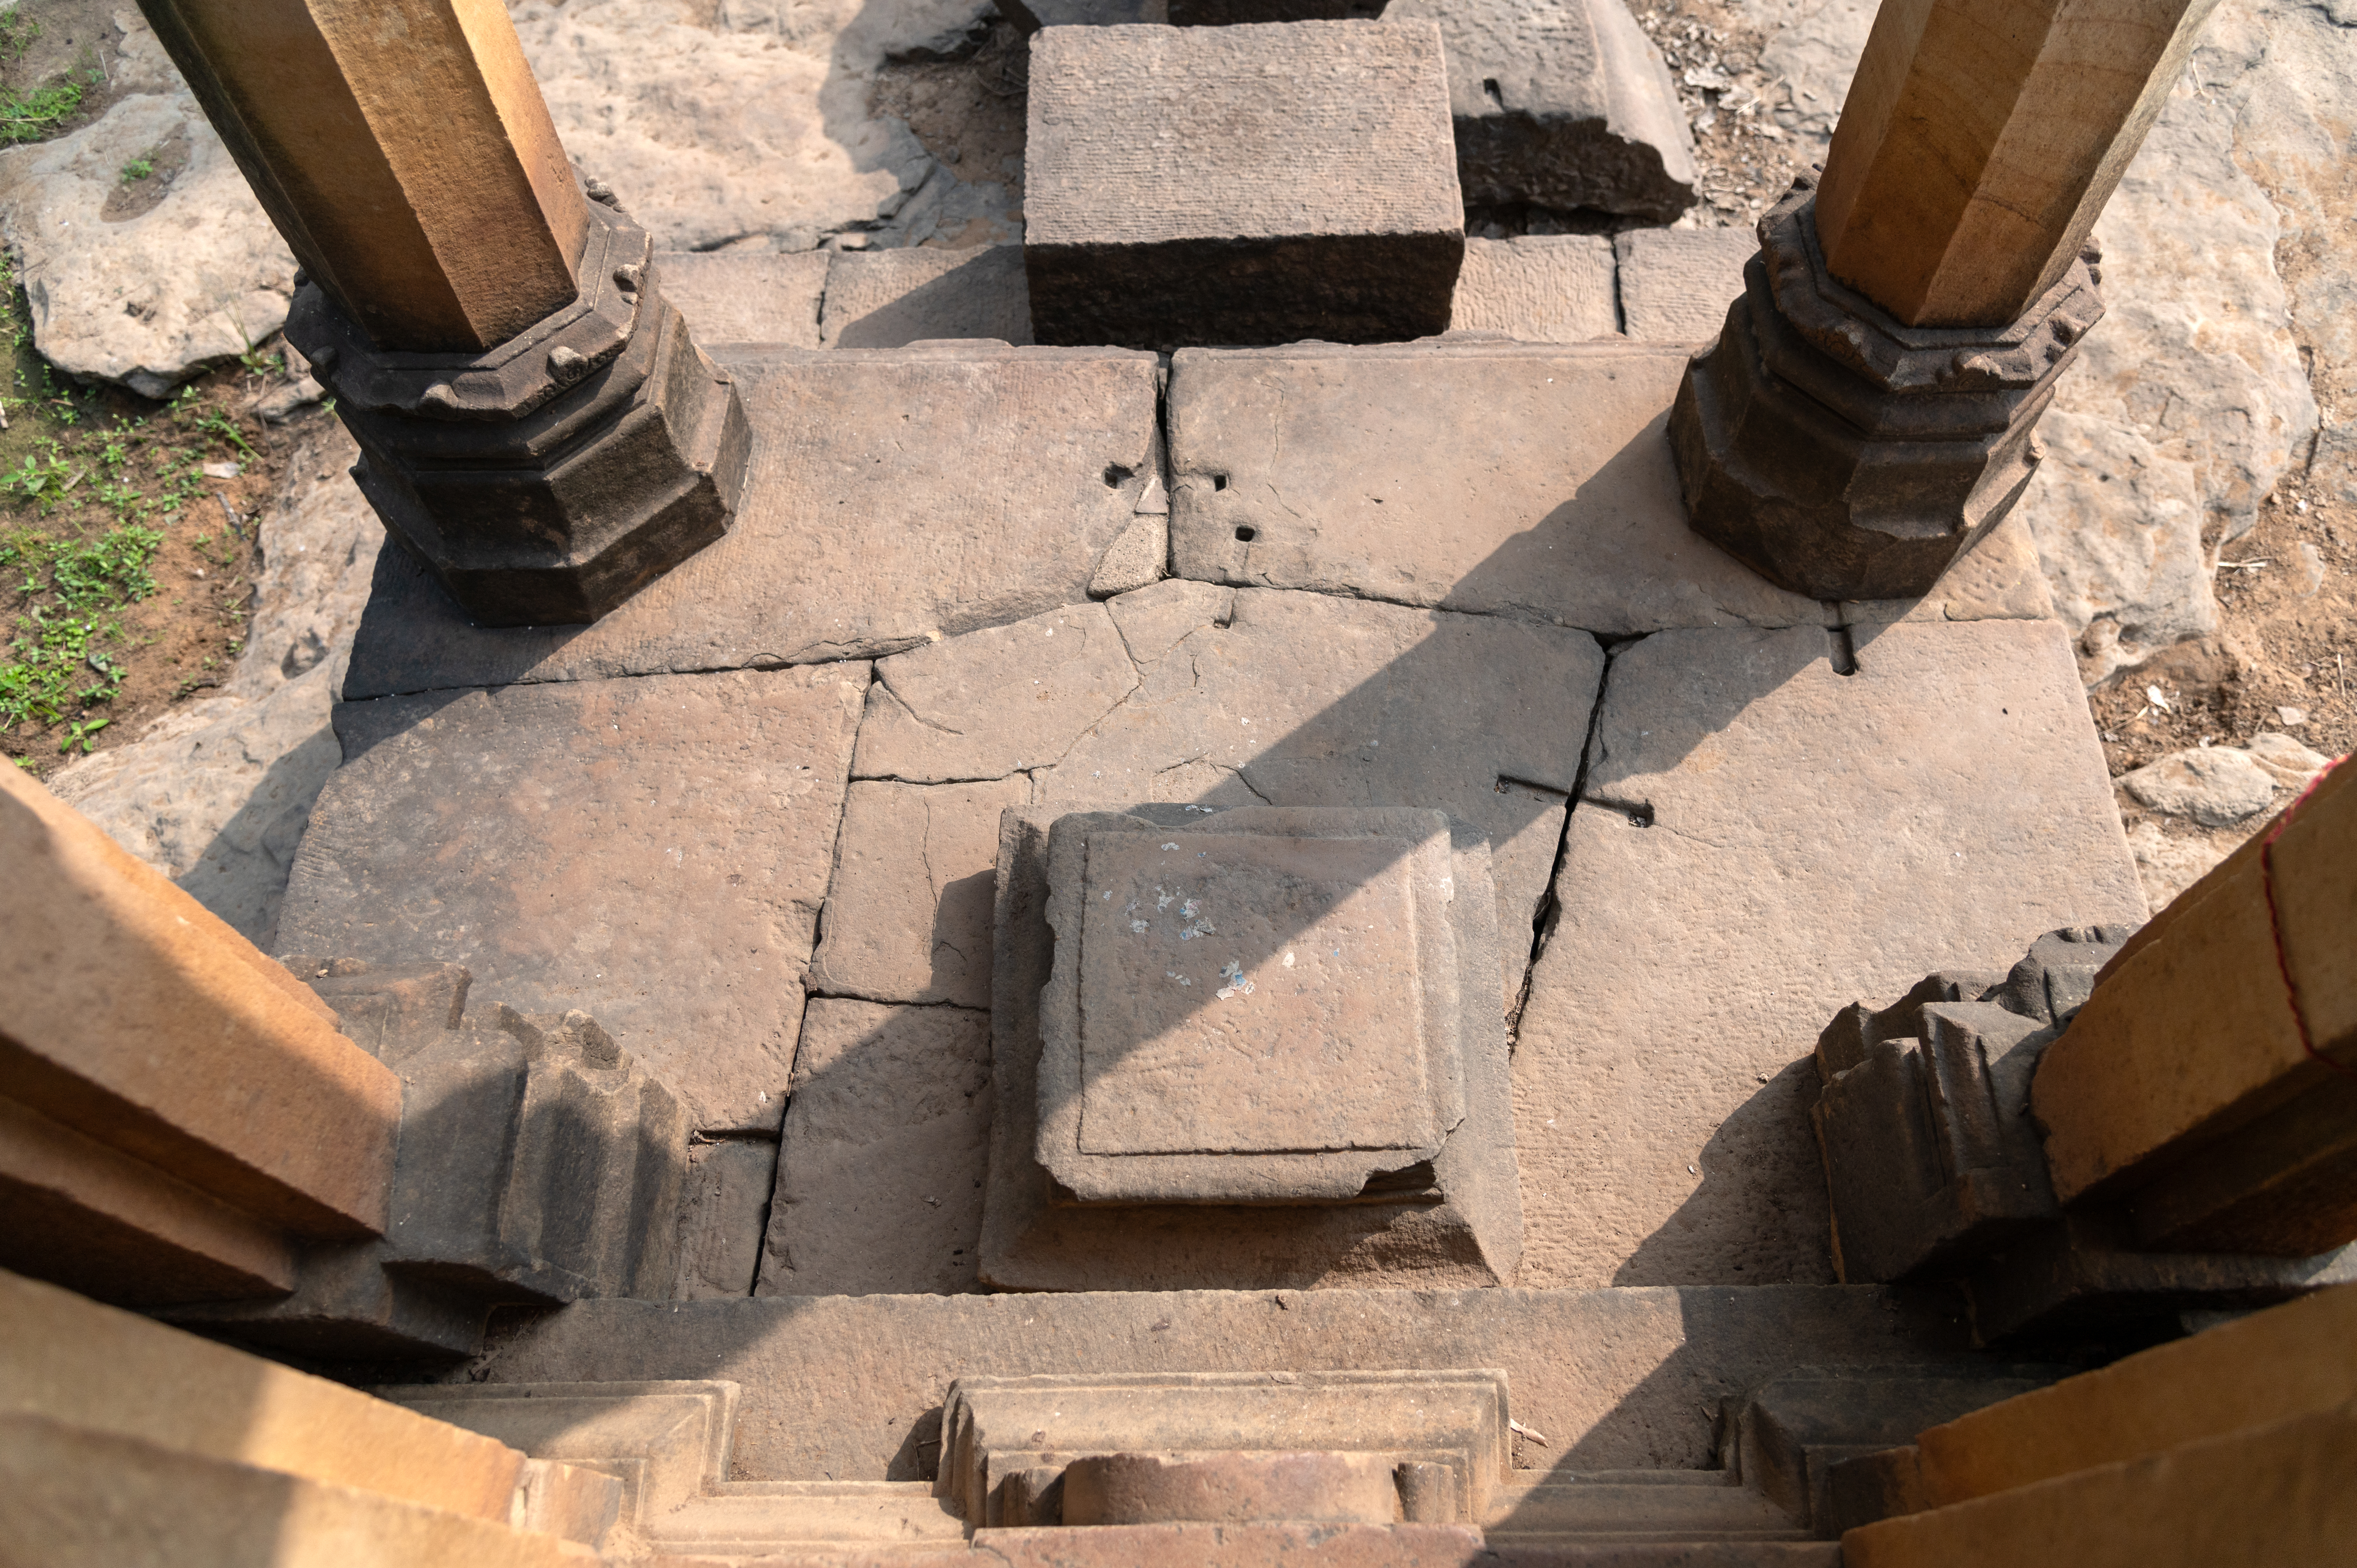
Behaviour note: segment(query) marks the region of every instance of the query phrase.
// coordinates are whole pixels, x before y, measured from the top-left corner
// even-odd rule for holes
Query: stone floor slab
[[[1577,342],[1616,336],[1620,330],[1612,242],[1600,235],[1551,235],[1497,240],[1468,238],[1464,265],[1458,279],[1450,323],[1451,331],[1494,331],[1525,342]]]
[[[1446,343],[1350,349],[1321,345],[1242,351],[1182,350],[1175,357],[1169,395],[1175,572],[1199,580],[1339,593],[1629,634],[1680,626],[1822,624],[1820,604],[1773,586],[1689,530],[1663,427],[1686,358],[1678,350],[1613,344],[1544,347],[1488,343]]]
[[[751,1294],[759,1269],[768,1213],[775,1186],[779,1147],[775,1138],[738,1137],[692,1142],[687,1153],[688,1168],[683,1188],[679,1226],[677,1277],[673,1289],[673,1299],[691,1300],[741,1298]]]
[[[909,350],[763,351],[719,358],[738,380],[754,440],[746,489],[731,532],[591,627],[475,628],[412,559],[396,549],[383,552],[344,689],[348,699],[436,689],[824,661],[893,651],[1085,599],[1101,559],[1128,528],[1155,465],[1157,369],[1152,357],[1114,350],[1060,350],[963,345]]]
[[[958,250],[928,247],[834,252],[827,263],[821,347],[847,349],[894,348],[929,339],[988,338],[1020,346],[1034,342],[1021,246],[1004,245]]]
[[[948,1294],[974,1289],[989,1121],[989,1014],[948,1006],[896,1006],[815,996],[802,1024],[758,1294],[764,1296]]]
[[[1052,768],[1034,771],[1034,805],[1045,809],[1117,809],[1149,800],[1204,805],[1415,806],[1443,810],[1485,832],[1492,852],[1507,998],[1520,993],[1526,950],[1512,934],[1529,930],[1555,862],[1566,798],[1575,782],[1603,652],[1587,634],[1496,618],[1458,616],[1310,594],[1180,589],[1168,583],[1134,596],[1157,596],[1154,618],[1166,637],[1190,609],[1197,625],[1140,670],[1136,689],[1092,726]]]
[[[1440,29],[1427,20],[1398,24],[1314,21],[1265,27],[1048,28],[1033,39],[1028,104],[1025,252],[1035,330],[1043,341],[1160,347],[1181,343],[1387,340],[1443,331],[1464,242]]]
[[[659,252],[654,260],[662,295],[680,310],[698,345],[708,352],[723,342],[775,344],[807,349],[820,349],[820,307],[830,280],[827,252]]]
[[[988,782],[920,786],[888,780],[856,781],[849,787],[822,928],[823,935],[811,964],[810,983],[815,992],[888,1002],[989,1006],[993,877],[1001,811],[1028,802],[1028,781],[1018,778]]]
[[[1561,914],[1534,969],[1516,1058],[1517,1131],[1529,1240],[1523,1283],[1545,1286],[1812,1282],[1833,1278],[1823,1176],[1804,1109],[1815,1087],[1807,1055],[1824,1022],[1850,1001],[1888,998],[1934,968],[2004,970],[2038,934],[2069,924],[2141,921],[2146,910],[2064,633],[2053,622],[1988,621],[1855,628],[1855,674],[1836,673],[1832,637],[1817,628],[1666,631],[1617,651],[1555,887]]]
[[[1743,269],[1759,249],[1757,235],[1749,228],[1732,227],[1686,230],[1651,229],[1624,231],[1614,238],[1625,330],[1632,339],[1673,343],[1704,343],[1717,338],[1731,303],[1744,292]]]
[[[347,760],[323,789],[295,865],[280,921],[280,949],[387,962],[447,961],[467,965],[480,991],[526,1012],[587,1011],[689,1105],[694,1128],[774,1133],[802,1015],[802,981],[830,866],[867,666],[851,662],[816,669],[508,687],[339,704],[335,720]]]
[[[1735,1289],[1220,1292],[913,1296],[687,1303],[591,1301],[522,1324],[454,1377],[500,1383],[726,1378],[743,1388],[731,1476],[751,1480],[914,1480],[936,1474],[941,1402],[956,1378],[1056,1372],[1258,1371],[1454,1368],[1504,1369],[1513,1418],[1544,1442],[1517,1438],[1517,1467],[1708,1469],[1717,1464],[1722,1402],[1795,1367],[1969,1363],[1964,1328],[1950,1309],[1871,1287]]]

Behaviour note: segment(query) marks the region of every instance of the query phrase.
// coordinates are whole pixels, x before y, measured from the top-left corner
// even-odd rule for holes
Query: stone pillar
[[[1670,431],[1694,527],[1783,587],[1827,599],[1917,596],[2015,504],[2041,456],[2032,429],[2082,337],[2103,313],[2087,234],[2162,105],[2213,0],[1887,0],[1877,18],[1820,180],[1804,180],[1760,222],[1761,245],[1717,344],[1691,365]]]
[[[305,271],[286,329],[363,448],[357,479],[395,539],[426,562],[473,618],[490,625],[593,620],[726,530],[748,445],[734,387],[698,351],[653,276],[649,239],[594,181],[585,187],[569,164],[500,0],[141,0],[142,8]]]

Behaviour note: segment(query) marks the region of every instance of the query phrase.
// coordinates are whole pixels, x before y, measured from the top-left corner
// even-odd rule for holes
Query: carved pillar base
[[[479,355],[382,350],[312,282],[299,289],[285,332],[307,357],[363,452],[353,475],[393,537],[427,564],[479,625],[544,625],[590,622],[726,532],[750,450],[748,426],[733,384],[696,348],[680,314],[662,297],[646,233],[616,209],[593,202],[577,300],[524,332]]]
[[[2002,519],[2019,497],[2042,454],[2032,430],[2084,332],[2102,317],[2091,252],[2008,327],[1931,329],[1907,327],[1827,274],[1813,222],[1813,183],[1804,177],[1759,224],[1763,249],[1746,268],[1746,293],[1731,306],[1719,341],[1691,362],[1668,425],[1693,528],[1783,588],[1822,599],[1907,598],[1926,593],[1952,561]]]

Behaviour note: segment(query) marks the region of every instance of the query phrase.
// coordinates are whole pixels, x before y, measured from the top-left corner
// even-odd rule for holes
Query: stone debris
[[[1019,346],[1034,342],[1022,247],[995,244],[970,251],[930,248],[835,252],[828,260],[821,346],[828,348],[895,348],[931,339],[988,338]]]
[[[217,693],[169,709],[134,742],[76,759],[51,778],[48,786],[137,857],[170,876],[246,938],[269,948],[287,875],[314,798],[343,758],[329,717],[366,599],[383,531],[346,473],[357,451],[339,424],[313,426],[288,458],[284,484],[258,523],[263,563],[243,653]]]
[[[512,686],[339,704],[335,715],[346,758],[314,807],[280,915],[280,948],[393,962],[431,959],[467,965],[486,990],[525,1010],[590,1009],[621,1046],[673,1087],[702,1132],[771,1132],[777,1127],[802,1005],[802,983],[829,875],[867,665],[853,662],[808,669]]]
[[[2274,732],[2263,732],[2255,736],[2241,749],[2271,776],[2276,785],[2295,797],[2308,787],[2319,772],[2330,765],[2331,760],[2288,736]]]
[[[990,1111],[989,1015],[962,1008],[899,1006],[813,997],[803,1023],[757,1295],[762,1296],[952,1294],[974,1290]]]
[[[658,252],[653,261],[663,295],[683,315],[696,343],[707,351],[720,343],[765,343],[808,349],[821,347],[820,309],[829,274],[830,256],[823,252],[783,253],[756,251],[690,252]]]
[[[1464,264],[1458,275],[1450,320],[1450,330],[1492,332],[1527,342],[1577,342],[1616,336],[1620,327],[1615,298],[1615,267],[1611,242],[1598,235],[1521,236],[1508,240],[1467,239]]]
[[[2177,751],[2120,777],[2119,786],[2139,804],[2168,814],[2189,817],[2205,827],[2221,828],[2241,822],[2266,810],[2275,796],[2276,776],[2247,753],[2233,747],[2216,746]]]
[[[1386,340],[1444,331],[1463,248],[1463,212],[1450,146],[1442,43],[1434,25],[1309,22],[1266,27],[1055,28],[1034,38],[1029,84],[1024,241],[1034,330],[1042,341],[1159,348],[1186,343]]]
[[[69,374],[119,382],[144,396],[161,399],[188,377],[242,354],[281,329],[293,295],[295,263],[234,163],[142,20],[127,10],[116,19],[125,35],[116,66],[117,85],[127,92],[95,121],[60,138],[0,152],[0,223],[31,308],[35,348]],[[123,166],[173,141],[187,146],[187,159],[151,208],[124,214]]]
[[[1001,812],[1028,800],[1028,781],[1017,778],[990,782],[923,786],[888,780],[853,782],[847,793],[820,943],[812,962],[808,983],[814,992],[888,1002],[989,1006],[993,873]]]
[[[1157,367],[1152,356],[1113,350],[1046,350],[968,343],[896,350],[761,350],[721,358],[737,381],[757,437],[732,531],[591,627],[477,628],[406,554],[387,552],[355,648],[346,696],[872,657],[1084,600],[1107,553],[1131,526],[1157,467]]]
[[[1760,249],[1751,228],[1630,230],[1614,237],[1626,332],[1632,339],[1701,344],[1717,338],[1732,302],[1744,292],[1744,266]]]
[[[2147,911],[2062,631],[2050,621],[1900,624],[1855,630],[1854,674],[1836,672],[1834,640],[1819,628],[1665,631],[1616,656],[1555,886],[1559,912],[1534,968],[1516,1051],[1517,1136],[1530,1240],[1521,1283],[1533,1287],[1823,1282],[1833,1279],[1820,1158],[1804,1113],[1815,1079],[1805,1048],[1828,1016],[1860,997],[1892,996],[1933,968],[2005,968],[2040,933],[2071,924],[2142,921]],[[1707,974],[1707,984],[1663,986],[1660,975]]]
[[[1446,47],[1457,158],[1465,202],[1474,205],[1532,204],[1560,210],[1587,209],[1669,223],[1694,203],[1696,179],[1691,135],[1663,59],[1620,0],[1392,0],[1383,12],[1384,22],[1429,20],[1439,24]]]

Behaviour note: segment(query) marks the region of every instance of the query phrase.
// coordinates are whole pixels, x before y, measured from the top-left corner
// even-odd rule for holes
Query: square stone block
[[[1525,342],[1577,342],[1615,337],[1620,331],[1615,296],[1615,263],[1612,241],[1599,235],[1547,235],[1499,240],[1469,238],[1453,302],[1451,330],[1501,333]]]
[[[1717,339],[1732,302],[1744,293],[1744,266],[1760,250],[1756,233],[1748,226],[1694,230],[1651,229],[1625,231],[1613,238],[1626,334],[1640,340],[1696,344]]]
[[[698,346],[708,351],[721,343],[761,343],[809,349],[822,348],[820,310],[832,278],[827,252],[662,252],[654,258],[664,296],[682,313]]]
[[[1521,1248],[1495,914],[1486,844],[1439,811],[1413,809],[1214,809],[1173,804],[1098,814],[1009,811],[1002,825],[992,1024],[994,1114],[982,1283],[1028,1289],[1237,1289],[1379,1282],[1447,1287],[1511,1283]]]
[[[884,349],[938,339],[994,339],[1018,346],[1034,342],[1022,249],[1011,244],[966,249],[898,247],[870,252],[835,252],[827,264],[820,346],[832,349]]]
[[[1026,256],[1034,330],[1041,342],[1163,348],[1188,343],[1271,343],[1311,338],[1347,342],[1402,339],[1445,331],[1463,250],[1463,220],[1439,28],[1432,23],[1319,22],[1200,28],[1135,26],[1045,29],[1031,42],[1026,175]]]
[[[1073,915],[1077,963],[1061,967],[1043,998],[1043,1048],[1057,1060],[1042,1094],[1056,1099],[1076,1048],[1081,1083],[1076,1153],[1043,1147],[1043,1161],[1079,1197],[1105,1200],[1351,1197],[1381,1165],[1401,1167],[1430,1157],[1462,1110],[1457,1059],[1457,957],[1445,916],[1452,881],[1446,816],[1395,810],[1242,812],[1265,823],[1261,832],[1183,832],[1095,830],[1092,816],[1066,819],[1050,836],[1050,880],[1068,868],[1078,883],[1051,902],[1051,923]],[[1060,1126],[1062,1107],[1042,1102],[1045,1125]],[[1097,1159],[1131,1155],[1196,1156],[1181,1160]],[[1265,1172],[1257,1156],[1289,1156]]]

